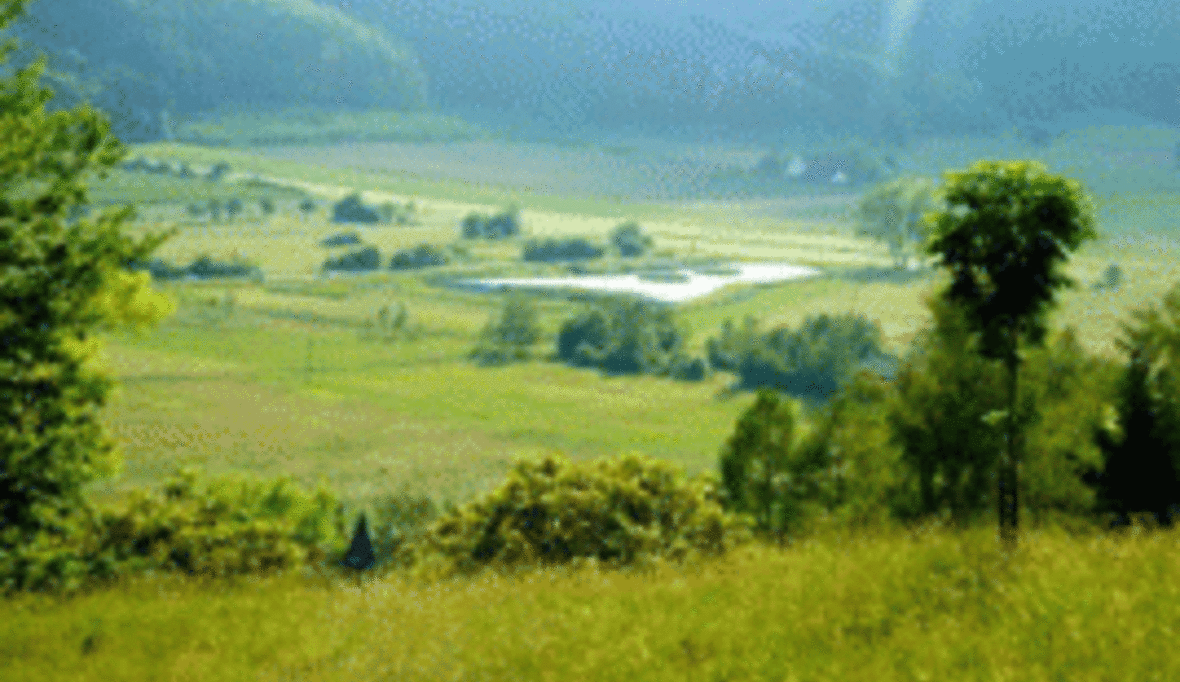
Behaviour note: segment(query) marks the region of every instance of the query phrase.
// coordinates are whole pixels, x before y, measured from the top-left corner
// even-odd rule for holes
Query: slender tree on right
[[[1075,284],[1060,271],[1069,254],[1086,240],[1095,238],[1093,210],[1089,197],[1078,182],[1050,173],[1039,163],[1027,161],[979,161],[965,171],[945,173],[945,210],[931,214],[933,233],[928,244],[929,254],[941,256],[940,265],[950,270],[951,282],[941,295],[950,303],[961,307],[973,331],[980,334],[979,354],[1003,363],[1007,376],[1007,409],[994,414],[995,423],[1005,422],[1005,450],[1001,456],[998,474],[998,503],[1000,534],[1005,547],[1015,548],[1018,524],[1018,469],[1020,453],[1020,427],[1016,408],[1022,345],[1042,346],[1047,332],[1046,319],[1058,289]]]

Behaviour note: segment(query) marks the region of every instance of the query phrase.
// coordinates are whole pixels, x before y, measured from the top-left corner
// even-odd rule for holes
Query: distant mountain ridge
[[[154,139],[167,135],[167,117],[219,109],[279,109],[291,107],[421,109],[426,105],[426,79],[411,45],[383,30],[334,8],[307,0],[96,0],[79,1],[34,0],[12,33],[50,56],[50,67],[59,73],[55,87],[62,106],[86,99],[111,113],[117,132],[127,140]]]

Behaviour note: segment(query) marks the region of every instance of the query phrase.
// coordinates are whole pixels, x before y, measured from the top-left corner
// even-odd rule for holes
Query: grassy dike
[[[530,571],[511,576],[486,574],[465,580],[426,585],[399,578],[331,586],[296,575],[203,587],[160,577],[61,603],[26,595],[0,604],[0,678],[32,682],[69,679],[178,680],[829,680],[845,682],[889,680],[1172,680],[1180,674],[1170,643],[1180,625],[1180,572],[1175,531],[1073,536],[1055,527],[1026,533],[1015,556],[1000,555],[992,527],[964,531],[880,532],[861,539],[829,534],[782,549],[751,545],[726,558],[688,567],[660,566],[647,573],[600,573],[591,569]]]

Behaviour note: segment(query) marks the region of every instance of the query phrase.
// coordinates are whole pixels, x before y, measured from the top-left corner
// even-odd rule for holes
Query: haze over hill
[[[51,55],[63,104],[87,98],[111,112],[121,136],[135,140],[166,136],[163,112],[182,117],[228,109],[432,109],[535,137],[582,136],[635,132],[670,137],[777,140],[786,131],[852,134],[895,143],[927,134],[987,133],[1015,128],[1043,137],[1067,125],[1062,118],[1101,109],[1164,125],[1177,125],[1180,53],[1174,49],[1180,30],[1180,8],[1167,0],[1134,0],[1116,5],[1104,1],[838,0],[821,4],[797,0],[772,6],[747,0],[686,5],[662,0],[555,2],[536,0],[352,0],[335,4],[306,0],[216,0],[209,2],[110,0],[76,3],[36,0],[16,33]]]

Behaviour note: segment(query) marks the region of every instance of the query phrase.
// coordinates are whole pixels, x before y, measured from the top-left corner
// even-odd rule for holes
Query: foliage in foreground
[[[340,504],[324,487],[310,493],[301,490],[285,477],[268,482],[230,476],[209,482],[199,490],[195,471],[184,468],[157,491],[134,490],[126,500],[106,507],[86,506],[84,517],[70,536],[61,539],[42,534],[26,544],[0,552],[0,588],[7,592],[22,590],[66,592],[158,571],[214,578],[294,569],[306,565],[318,565],[336,558],[344,538],[344,521]]]
[[[749,538],[746,520],[723,511],[716,478],[707,474],[688,480],[675,465],[638,455],[599,459],[589,463],[573,463],[556,454],[537,462],[518,461],[504,483],[489,495],[442,515],[410,550],[416,554],[415,568],[421,575],[469,573],[487,566],[509,569],[524,566],[591,561],[613,566],[624,566],[663,557],[678,560],[697,555],[721,555]]]
[[[6,72],[0,78],[0,276],[0,456],[0,577],[10,577],[13,563],[33,548],[69,544],[77,536],[89,510],[82,486],[118,470],[118,454],[103,425],[100,414],[113,383],[91,363],[99,347],[94,333],[104,325],[153,322],[169,312],[167,302],[151,292],[146,278],[125,271],[124,262],[146,257],[169,236],[155,234],[135,241],[120,229],[131,214],[130,208],[104,210],[89,218],[79,209],[88,203],[87,180],[112,168],[126,151],[110,133],[109,121],[91,107],[46,112],[52,92],[40,86],[44,61]],[[4,0],[0,2],[0,30],[18,17],[23,3]],[[68,555],[49,557],[49,563],[67,573],[73,570]],[[15,45],[6,41],[0,48],[0,63],[6,62]]]

